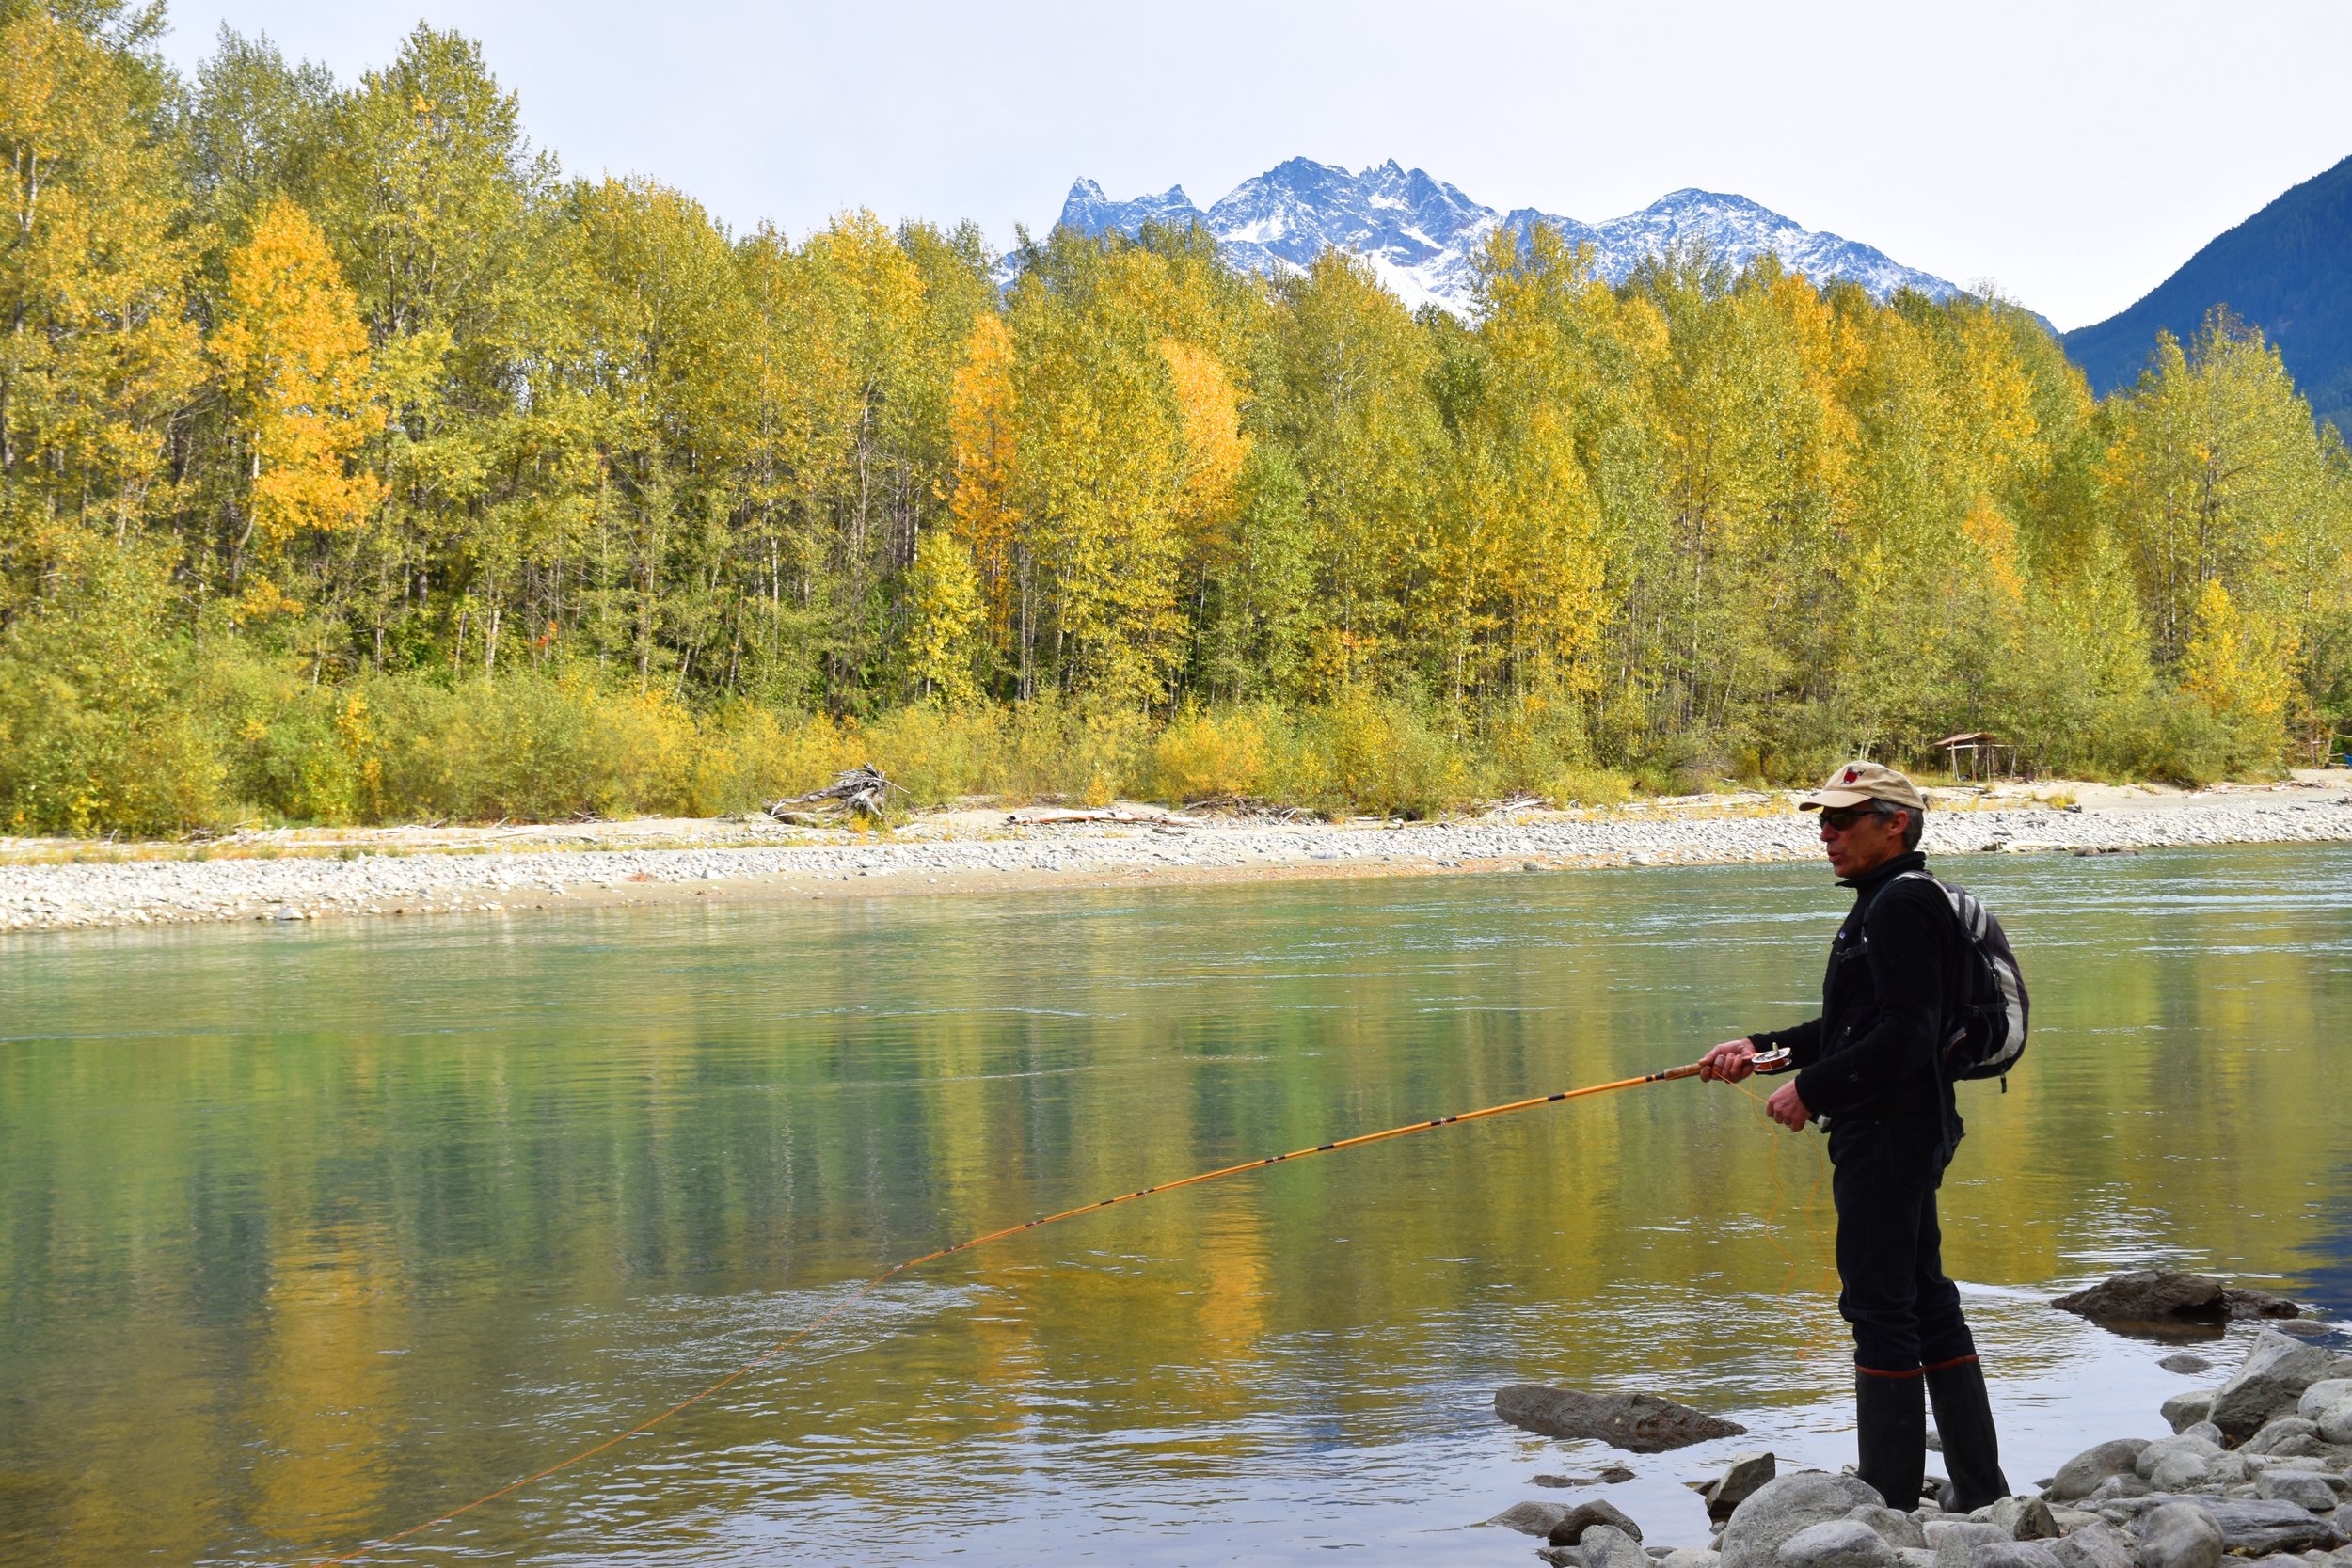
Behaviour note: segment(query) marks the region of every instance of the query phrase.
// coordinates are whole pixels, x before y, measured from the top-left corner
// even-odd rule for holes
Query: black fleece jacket
[[[1855,903],[1832,943],[1820,1018],[1785,1030],[1757,1032],[1750,1037],[1758,1052],[1788,1047],[1799,1094],[1808,1110],[1835,1119],[1914,1123],[1924,1135],[1943,1132],[1956,1144],[1961,1129],[1951,1085],[1941,1065],[1941,1046],[1959,990],[1963,937],[1941,889],[1925,879],[1895,880],[1906,871],[1925,869],[1924,855],[1913,850],[1844,885],[1855,889]]]

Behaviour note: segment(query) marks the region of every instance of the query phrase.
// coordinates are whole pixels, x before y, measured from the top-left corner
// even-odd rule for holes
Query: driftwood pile
[[[888,791],[900,789],[869,762],[839,773],[831,786],[801,796],[777,800],[765,805],[765,815],[777,821],[797,826],[839,827],[847,817],[859,816],[877,822],[883,819]]]

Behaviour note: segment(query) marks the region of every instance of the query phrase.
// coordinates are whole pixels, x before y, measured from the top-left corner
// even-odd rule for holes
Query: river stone
[[[2189,1502],[2170,1502],[2153,1510],[2140,1520],[2138,1558],[2143,1568],[2218,1568],[2223,1552],[2223,1534],[2212,1514]]]
[[[2338,1506],[2339,1500],[2335,1490],[2322,1475],[2309,1471],[2272,1468],[2265,1470],[2256,1480],[2257,1497],[2266,1499],[2293,1502],[2315,1513],[2329,1513]]]
[[[2347,1401],[2352,1401],[2352,1377],[2332,1377],[2315,1382],[2306,1388],[2298,1400],[2296,1414],[2319,1422],[2329,1408]]]
[[[2153,1489],[2158,1493],[2185,1492],[2215,1483],[2209,1461],[2199,1455],[2186,1452],[2169,1453],[2153,1468],[2147,1478]]]
[[[2288,1299],[2265,1292],[2232,1286],[2224,1293],[2230,1318],[2240,1321],[2265,1319],[2284,1320],[2300,1320],[2303,1316],[2301,1306]],[[2309,1326],[2298,1322],[2291,1332],[2309,1332]]]
[[[1919,1522],[1910,1514],[1881,1504],[1858,1506],[1849,1513],[1848,1518],[1866,1524],[1878,1532],[1891,1548],[1926,1548],[1926,1540]]]
[[[2049,1544],[2050,1550],[2062,1568],[2135,1568],[2129,1548],[2119,1535],[2102,1523],[2090,1523],[2072,1530],[2060,1540]]]
[[[2225,1285],[2208,1276],[2172,1271],[2137,1270],[2119,1275],[2093,1286],[2053,1300],[2052,1306],[2099,1322],[2177,1331],[2219,1323],[2228,1318],[2230,1307]]]
[[[2226,1438],[2218,1427],[2208,1420],[2201,1420],[2182,1430],[2176,1436],[2199,1438],[2218,1449],[2226,1446]]]
[[[1529,1534],[1548,1536],[1568,1512],[1566,1504],[1530,1500],[1517,1503],[1487,1520],[1486,1524],[1500,1526]]]
[[[1938,1557],[1934,1551],[1923,1548],[1899,1547],[1894,1550],[1898,1568],[1940,1568]]]
[[[2325,1379],[2352,1375],[2352,1359],[2319,1346],[2305,1344],[2268,1328],[2258,1332],[2254,1343],[2236,1373],[2217,1391],[2209,1418],[2234,1440],[2249,1437],[2272,1419],[2294,1412],[2301,1395],[2313,1384]]]
[[[2240,1452],[2256,1455],[2310,1452],[2310,1447],[2295,1448],[2289,1446],[2297,1438],[2315,1438],[2318,1433],[2317,1423],[2298,1416],[2284,1416],[2269,1421],[2240,1446]]]
[[[1585,1530],[1576,1548],[1584,1568],[1651,1568],[1651,1560],[1635,1540],[1624,1531],[1607,1524],[1595,1524]]]
[[[1778,1568],[1893,1568],[1895,1549],[1869,1525],[1854,1519],[1836,1519],[1812,1525],[1791,1536],[1781,1545],[1774,1559]]]
[[[1702,1548],[1680,1548],[1672,1551],[1662,1558],[1657,1560],[1660,1568],[1719,1568],[1720,1554],[1712,1550]]]
[[[1756,1450],[1735,1455],[1721,1475],[1701,1490],[1710,1519],[1724,1519],[1741,1502],[1773,1479],[1776,1473],[1776,1458],[1771,1451]]]
[[[1555,1545],[1579,1544],[1584,1532],[1591,1528],[1605,1526],[1618,1528],[1638,1544],[1642,1539],[1642,1532],[1638,1525],[1615,1506],[1602,1499],[1592,1499],[1571,1506],[1549,1531],[1549,1543]]]
[[[2202,1357],[2185,1353],[2179,1353],[2161,1358],[2157,1364],[2163,1370],[2185,1374],[2201,1373],[2211,1370],[2212,1363]]]
[[[2227,1550],[2256,1556],[2283,1551],[2330,1550],[2344,1544],[2345,1536],[2328,1518],[2318,1516],[2294,1503],[2271,1500],[2196,1497],[2176,1500],[2204,1512],[2218,1526]]]
[[[2088,1497],[2101,1482],[2114,1475],[2134,1470],[2138,1454],[2149,1446],[2147,1439],[2126,1438],[2104,1442],[2081,1452],[2060,1466],[2043,1496],[2055,1503]]]
[[[2216,1458],[2223,1451],[2220,1446],[2201,1436],[2177,1434],[2171,1437],[2154,1440],[2145,1447],[2135,1461],[2134,1471],[2144,1479],[2151,1478],[2157,1465],[2174,1454],[2188,1453],[2201,1460]]]
[[[1967,1568],[1972,1550],[1978,1545],[1989,1542],[2006,1542],[2010,1539],[1999,1527],[1987,1522],[1958,1518],[1927,1520],[1923,1525],[1923,1533],[1931,1548],[1937,1553],[1938,1568]]]
[[[1656,1395],[1647,1393],[1601,1395],[1539,1385],[1509,1385],[1497,1392],[1493,1405],[1499,1417],[1510,1423],[1554,1438],[1595,1439],[1635,1452],[1659,1452],[1719,1437],[1744,1434],[1744,1428]]]
[[[2173,1396],[2166,1400],[2161,1408],[2161,1414],[2176,1433],[2191,1425],[2208,1418],[2215,1397],[2214,1390],[2201,1390]]]
[[[1845,1518],[1856,1507],[1883,1501],[1873,1487],[1854,1477],[1814,1471],[1803,1471],[1778,1477],[1762,1486],[1734,1509],[1721,1539],[1722,1568],[1771,1568],[1782,1544],[1809,1526]]]
[[[2040,1541],[2000,1541],[1979,1543],[1971,1545],[1967,1568],[2059,1568],[2058,1560],[2050,1547]]]
[[[2109,1477],[2098,1486],[2086,1501],[2094,1504],[2104,1504],[2115,1500],[2141,1497],[2151,1495],[2155,1489],[2146,1481],[2131,1471]]]
[[[2056,1539],[2060,1533],[2049,1505],[2040,1498],[2010,1497],[1998,1499],[1988,1507],[1988,1520],[2003,1528],[2012,1540],[2034,1541]]]
[[[2319,1435],[2324,1441],[2339,1447],[2352,1445],[2352,1396],[2347,1396],[2328,1408],[2315,1418]]]

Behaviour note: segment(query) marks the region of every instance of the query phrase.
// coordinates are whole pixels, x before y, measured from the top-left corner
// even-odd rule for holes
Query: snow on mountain
[[[1145,222],[1205,224],[1233,263],[1266,276],[1298,271],[1328,245],[1359,253],[1409,307],[1432,302],[1460,315],[1470,299],[1471,256],[1499,224],[1524,237],[1539,220],[1553,225],[1570,244],[1590,243],[1600,276],[1620,284],[1640,261],[1678,243],[1699,242],[1735,269],[1768,252],[1816,280],[1850,279],[1882,301],[1905,287],[1939,300],[1963,292],[1945,279],[1901,265],[1872,246],[1804,227],[1743,197],[1688,189],[1674,192],[1638,212],[1594,225],[1525,208],[1502,214],[1419,169],[1406,170],[1393,161],[1357,172],[1295,157],[1244,182],[1202,213],[1181,187],[1127,201],[1112,201],[1093,181],[1082,178],[1073,185],[1058,222],[1090,236],[1111,229],[1133,235]]]

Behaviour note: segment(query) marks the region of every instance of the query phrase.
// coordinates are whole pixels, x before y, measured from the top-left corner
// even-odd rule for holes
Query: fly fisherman
[[[1842,1313],[1854,1333],[1860,1477],[1899,1511],[1918,1507],[1923,1493],[1926,1406],[1931,1400],[1951,1482],[1940,1499],[1947,1510],[1969,1511],[2009,1495],[1982,1371],[1955,1287],[1942,1273],[1936,1191],[1963,1131],[1941,1050],[1959,1002],[1967,939],[1935,881],[1901,874],[1921,869],[1925,799],[1908,777],[1882,765],[1859,761],[1840,768],[1799,807],[1820,812],[1820,835],[1832,869],[1856,897],[1831,947],[1820,1018],[1715,1046],[1701,1062],[1701,1077],[1737,1083],[1756,1070],[1798,1069],[1765,1102],[1772,1119],[1797,1132],[1817,1116],[1828,1122]]]

